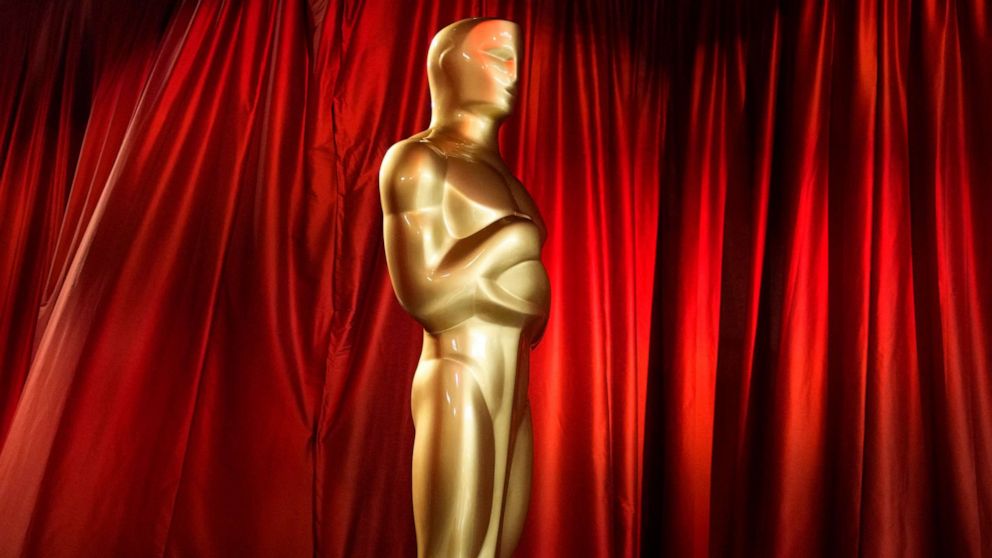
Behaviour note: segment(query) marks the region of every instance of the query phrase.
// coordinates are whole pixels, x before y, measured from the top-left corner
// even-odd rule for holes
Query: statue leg
[[[449,359],[434,359],[422,362],[415,373],[412,397],[412,407],[415,430],[413,469],[413,499],[419,558],[474,558],[479,555],[489,527],[492,505],[495,449],[492,419],[472,370],[464,363]]]
[[[524,409],[520,414],[513,437],[509,475],[506,491],[503,525],[499,543],[499,558],[509,558],[516,547],[522,532],[527,513],[531,486],[533,443],[531,416],[529,406],[525,404]]]

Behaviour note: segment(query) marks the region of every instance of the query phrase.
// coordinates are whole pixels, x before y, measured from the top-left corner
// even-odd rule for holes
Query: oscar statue
[[[498,19],[472,18],[448,25],[435,36],[429,49],[428,70],[433,115],[428,129],[390,147],[379,171],[386,255],[392,283],[401,305],[424,327],[423,348],[413,381],[412,412],[416,431],[413,460],[413,500],[419,557],[510,557],[520,537],[528,505],[532,462],[532,431],[527,392],[530,350],[543,331],[549,310],[549,282],[539,254],[547,232],[533,200],[501,159],[497,138],[499,124],[510,114],[515,100],[521,32],[515,23]]]

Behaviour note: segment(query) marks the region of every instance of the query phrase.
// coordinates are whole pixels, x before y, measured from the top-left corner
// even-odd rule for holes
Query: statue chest
[[[450,158],[446,173],[442,207],[445,225],[450,235],[455,238],[465,238],[506,217],[528,213],[518,199],[520,195],[527,195],[519,185],[513,184],[509,178],[487,163]]]

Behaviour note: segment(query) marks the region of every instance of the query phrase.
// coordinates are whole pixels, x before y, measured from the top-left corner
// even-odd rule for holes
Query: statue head
[[[464,110],[499,121],[511,112],[515,101],[520,41],[519,26],[511,21],[486,18],[473,18],[459,21],[449,25],[436,34],[430,46],[428,58],[428,72],[434,115],[443,117],[459,110]]]

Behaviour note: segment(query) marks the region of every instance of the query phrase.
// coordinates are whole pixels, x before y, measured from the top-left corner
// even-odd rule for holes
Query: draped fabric
[[[248,1],[0,1],[0,389],[0,556],[411,556],[415,554],[410,478],[413,432],[409,400],[421,329],[394,301],[383,257],[377,171],[388,146],[425,128],[430,112],[425,63],[431,35],[453,20],[478,15],[505,17],[521,24],[525,43],[519,105],[502,132],[502,153],[535,199],[551,232],[544,253],[553,291],[552,315],[542,343],[533,354],[530,391],[536,440],[531,507],[518,556],[637,555],[639,539],[640,470],[658,212],[662,90],[652,58],[657,11],[626,2],[528,2]]]
[[[515,20],[524,34],[520,100],[501,137],[503,156],[536,200],[550,231],[544,254],[554,298],[548,328],[532,359],[530,394],[536,440],[531,505],[518,556],[931,556],[992,556],[992,59],[992,9],[985,0],[468,1],[422,2],[294,0],[0,1],[0,437],[0,556],[412,556],[410,383],[421,345],[420,328],[394,301],[383,258],[377,172],[386,148],[425,127],[430,113],[425,64],[429,38],[448,22],[478,14]]]
[[[700,556],[992,556],[992,134],[992,16],[985,0],[666,3],[660,37],[665,80],[673,84],[667,103],[655,318],[647,405],[643,515],[645,555]]]

